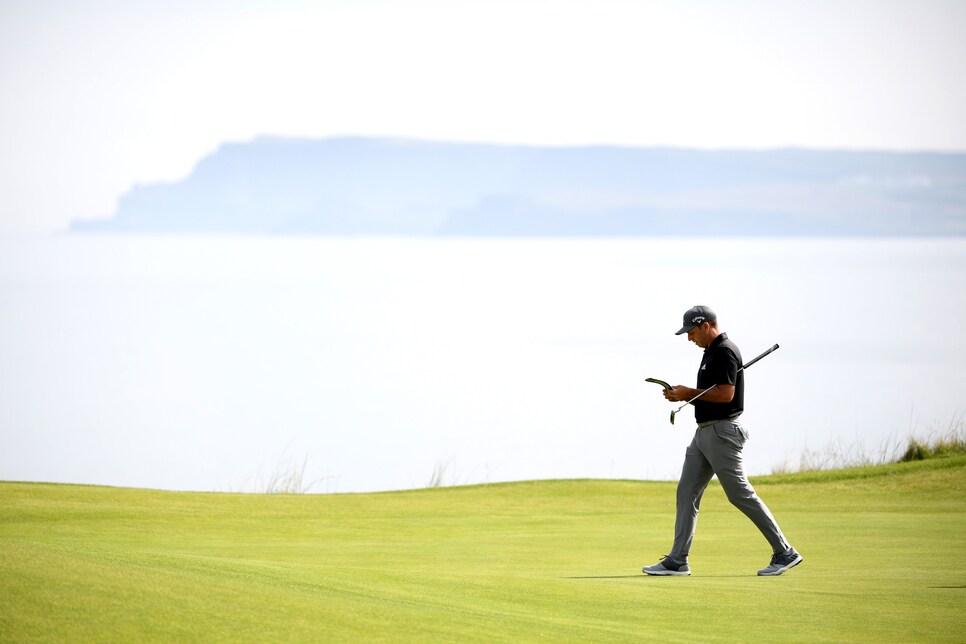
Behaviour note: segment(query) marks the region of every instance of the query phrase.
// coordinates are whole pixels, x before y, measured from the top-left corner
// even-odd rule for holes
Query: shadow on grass
[[[659,575],[647,575],[639,572],[639,574],[629,575],[592,576],[573,576],[561,577],[561,579],[584,580],[628,579],[637,578],[639,579],[664,578]],[[747,574],[721,575],[706,575],[697,575],[693,577],[708,578],[739,578],[751,576]]]
[[[571,576],[563,577],[560,579],[588,580],[611,579],[643,578],[646,576],[642,573],[634,575],[622,575],[600,576]]]

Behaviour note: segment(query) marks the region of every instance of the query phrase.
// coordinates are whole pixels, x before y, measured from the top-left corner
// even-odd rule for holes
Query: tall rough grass
[[[925,441],[913,437],[909,439],[907,448],[898,461],[904,462],[966,454],[966,424],[962,415],[955,423],[951,423],[944,433],[929,436]]]
[[[898,459],[898,462],[906,462],[914,460],[922,460],[930,458],[938,458],[966,454],[966,414],[961,414],[949,422],[947,426],[941,430],[930,432],[923,440],[912,436],[908,440],[906,449]]]
[[[439,461],[434,467],[433,472],[429,481],[426,487],[433,488],[445,487],[445,478],[448,467],[449,469],[450,461]]]
[[[311,484],[306,484],[304,476],[307,462],[307,456],[300,465],[289,459],[279,464],[269,477],[265,486],[265,492],[271,494],[300,494],[305,493],[311,488]]]
[[[822,450],[803,450],[798,467],[793,467],[787,462],[773,469],[774,474],[802,471],[818,471],[877,465],[966,454],[966,413],[953,418],[945,427],[935,427],[927,431],[925,435],[911,435],[907,439],[887,438],[876,448],[871,449],[860,443],[847,444],[841,439],[837,439]]]

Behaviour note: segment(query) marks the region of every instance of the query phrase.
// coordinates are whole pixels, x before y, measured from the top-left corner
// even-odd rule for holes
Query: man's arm
[[[703,395],[699,400],[714,403],[728,403],[733,399],[735,391],[735,385],[731,384],[719,384]],[[664,395],[667,400],[674,402],[681,402],[690,400],[699,394],[702,390],[681,385],[677,385],[669,389],[664,389]]]

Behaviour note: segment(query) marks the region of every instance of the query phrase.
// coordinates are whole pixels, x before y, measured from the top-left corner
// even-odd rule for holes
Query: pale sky
[[[670,145],[709,148],[769,148],[778,147],[966,151],[966,3],[959,0],[755,0],[431,1],[176,0],[163,3],[135,0],[0,0],[0,235],[64,231],[72,218],[110,216],[119,197],[136,184],[178,180],[221,144],[267,134],[295,136],[380,135],[463,141],[544,144]]]

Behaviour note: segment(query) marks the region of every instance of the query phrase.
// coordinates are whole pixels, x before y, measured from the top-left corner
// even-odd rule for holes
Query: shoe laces
[[[794,550],[786,553],[774,553],[771,562],[772,565],[778,564],[782,564],[790,562],[794,556]]]

